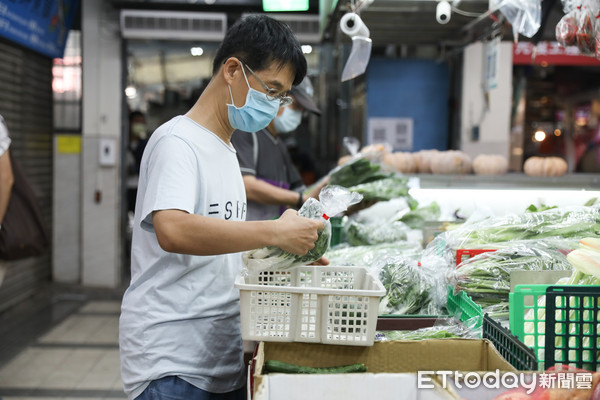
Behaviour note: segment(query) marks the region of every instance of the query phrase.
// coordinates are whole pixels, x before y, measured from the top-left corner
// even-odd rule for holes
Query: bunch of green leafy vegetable
[[[411,210],[416,208],[418,206],[418,202],[409,194],[408,179],[397,175],[393,175],[391,176],[377,180],[356,185],[349,188],[350,191],[360,193],[365,201],[381,201],[390,200],[394,198],[405,197]]]
[[[439,204],[434,201],[426,206],[416,208],[402,215],[399,219],[399,221],[403,222],[413,229],[422,229],[426,221],[435,221],[439,219],[441,214],[441,210]]]
[[[331,239],[331,224],[327,220],[324,229],[318,232],[318,238],[315,243],[315,246],[304,255],[298,255],[285,251],[278,247],[274,246],[269,246],[253,250],[243,253],[242,257],[245,265],[251,271],[256,271],[280,269],[287,269],[296,266],[310,264],[320,259],[329,247]],[[322,219],[324,212],[323,205],[315,199],[309,198],[297,213],[300,215],[312,219]]]
[[[449,279],[454,289],[455,294],[464,290],[472,299],[489,313],[494,314],[496,318],[503,317],[508,309],[508,298],[510,290],[510,272],[517,271],[572,270],[571,266],[562,252],[551,244],[541,241],[523,241],[515,243],[510,247],[480,254],[463,262],[450,274]]]
[[[543,211],[488,218],[472,223],[467,222],[458,228],[445,233],[445,240],[452,249],[465,248],[480,248],[487,245],[517,240],[540,239],[555,237],[577,239],[589,236],[600,236],[600,205],[594,206],[564,207],[547,209]]]
[[[437,327],[430,327],[426,328],[422,328],[411,331],[403,331],[399,330],[393,331],[385,331],[377,332],[376,336],[379,341],[391,340],[419,340],[432,339],[455,338],[462,337],[446,328],[440,329]]]
[[[365,157],[357,156],[345,163],[333,169],[329,174],[329,183],[333,185],[338,185],[344,187],[350,187],[370,180],[383,178],[383,176],[380,171],[380,165],[372,163],[369,159]]]
[[[387,260],[380,271],[379,278],[386,290],[386,295],[380,300],[379,314],[388,314],[403,315],[416,314],[422,309],[428,307],[432,300],[431,291],[431,283],[422,275],[416,262],[403,259]]]
[[[362,201],[362,196],[338,185],[327,185],[320,191],[319,200],[310,197],[297,212],[303,217],[324,222],[324,229],[318,232],[318,237],[313,248],[304,255],[298,255],[285,251],[278,247],[269,246],[244,252],[241,257],[245,265],[250,272],[259,272],[265,270],[286,269],[297,266],[310,264],[320,259],[330,246],[332,228],[328,216],[334,216],[346,210],[349,206]]]
[[[402,222],[398,221],[375,222],[364,223],[354,220],[350,220],[346,226],[346,233],[348,243],[353,246],[370,245],[382,243],[390,243],[407,240],[408,226]]]

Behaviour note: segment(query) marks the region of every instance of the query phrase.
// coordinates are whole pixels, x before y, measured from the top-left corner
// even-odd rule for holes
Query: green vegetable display
[[[481,305],[485,312],[491,313],[496,318],[506,317],[508,309],[508,298],[510,290],[510,272],[517,271],[572,270],[572,267],[560,250],[542,241],[524,241],[516,242],[510,247],[477,255],[461,263],[452,273],[450,278],[455,294],[464,290],[477,304]]]
[[[490,244],[506,242],[517,240],[528,240],[558,237],[566,239],[578,239],[589,236],[600,236],[600,205],[595,206],[589,206],[554,208],[537,212],[528,212],[521,214],[489,218],[473,223],[466,223],[456,229],[446,233],[445,238],[447,245],[454,249],[463,248],[480,248]]]
[[[329,175],[329,183],[333,185],[338,185],[344,187],[349,187],[360,184],[367,181],[375,179],[379,179],[383,177],[380,172],[380,166],[372,163],[365,157],[355,157],[346,163],[333,169]]]
[[[429,204],[429,205],[417,208],[408,212],[400,217],[399,221],[404,223],[413,229],[422,229],[426,221],[436,221],[440,218],[441,212],[440,207],[438,203],[434,201]]]
[[[404,242],[386,243],[382,243],[374,245],[354,246],[343,244],[331,248],[326,252],[325,257],[330,260],[330,265],[349,266],[363,266],[372,267],[389,259],[403,258],[416,260],[422,254],[422,248],[421,243],[405,241]]]
[[[349,187],[349,191],[360,193],[363,197],[363,201],[383,201],[390,200],[394,198],[405,197],[412,211],[414,209],[418,206],[418,202],[409,194],[408,179],[396,175],[392,176],[370,182],[364,183]]]
[[[347,225],[347,240],[349,244],[353,246],[370,245],[382,243],[391,243],[406,240],[408,228],[407,225],[399,221],[363,223],[355,221],[350,221]]]
[[[361,363],[357,363],[349,365],[329,367],[307,367],[275,360],[267,360],[264,365],[264,371],[268,373],[306,374],[326,374],[349,373],[356,373],[367,372],[367,369],[365,365]]]
[[[446,329],[437,329],[434,327],[430,328],[423,328],[411,331],[385,331],[377,333],[377,337],[381,340],[419,340],[432,339],[455,338],[462,337]]]
[[[432,301],[431,288],[431,282],[424,277],[416,263],[403,259],[398,259],[393,261],[389,260],[382,268],[379,275],[379,278],[386,290],[386,295],[381,299],[379,309],[379,314],[389,314],[402,315],[419,314],[421,309],[428,308]]]

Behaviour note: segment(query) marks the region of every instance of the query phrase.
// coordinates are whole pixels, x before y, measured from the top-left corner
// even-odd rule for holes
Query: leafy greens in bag
[[[317,220],[324,220],[326,226],[320,232],[314,247],[306,254],[302,256],[287,252],[275,246],[270,246],[245,252],[242,255],[243,262],[250,272],[258,272],[266,270],[278,270],[291,268],[297,266],[310,264],[320,259],[329,248],[331,237],[331,224],[328,217],[334,216],[346,210],[350,206],[363,200],[360,194],[351,192],[347,189],[336,185],[328,185],[322,189],[319,196],[320,200],[309,198],[298,211],[299,216]]]

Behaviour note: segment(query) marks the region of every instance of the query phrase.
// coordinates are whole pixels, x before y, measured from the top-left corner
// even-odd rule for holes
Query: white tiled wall
[[[118,12],[100,0],[89,0],[82,8],[82,14],[83,62],[83,103],[82,178],[81,194],[82,214],[82,284],[87,286],[114,287],[120,285],[120,261],[121,255],[120,218],[120,168],[118,155],[114,166],[101,166],[99,162],[99,144],[102,139],[113,139],[117,145],[117,155],[122,128],[121,118],[123,98],[122,67]],[[98,192],[100,200],[96,198]]]

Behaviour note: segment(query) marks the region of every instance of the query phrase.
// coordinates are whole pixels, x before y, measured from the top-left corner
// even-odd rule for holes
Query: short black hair
[[[266,69],[273,62],[277,62],[280,68],[289,63],[295,74],[293,84],[297,85],[303,80],[307,72],[307,63],[299,42],[291,28],[285,23],[262,14],[253,14],[240,19],[229,28],[216,54],[213,64],[213,75],[217,72],[222,64],[230,57],[237,57],[241,59],[254,71],[260,71]]]

